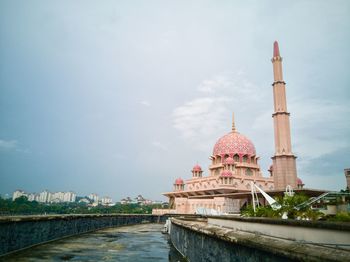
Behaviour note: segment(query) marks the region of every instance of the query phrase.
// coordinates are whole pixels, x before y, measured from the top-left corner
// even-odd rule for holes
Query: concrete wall
[[[208,224],[232,229],[241,231],[284,239],[295,241],[336,245],[341,246],[339,247],[350,249],[350,226],[345,223],[330,223],[319,221],[320,222],[286,220],[286,221],[266,219],[251,219],[247,220],[243,218],[235,218],[227,219],[212,217],[208,217]]]
[[[220,217],[214,217],[190,218],[183,217],[175,218],[171,218],[170,235],[171,240],[176,249],[191,261],[306,261],[349,261],[350,253],[348,244],[350,225],[346,223],[337,223],[287,220],[275,220],[263,218],[243,218],[222,216]],[[328,243],[326,245],[318,243]],[[317,243],[311,240],[317,240]]]
[[[143,215],[131,214],[133,215],[115,214],[109,215],[69,215],[35,216],[25,216],[3,217],[0,218],[0,256],[8,253],[42,243],[74,235],[109,227],[126,225],[139,224],[145,222],[157,223],[158,222],[165,222],[168,216]]]
[[[252,262],[259,261],[286,261],[284,262],[293,261],[287,258],[262,251],[255,248],[241,245],[222,240],[179,225],[172,223],[171,226],[170,235],[171,241],[175,248],[185,257],[190,261],[198,261],[214,262],[219,261],[223,262],[227,261],[248,261]]]

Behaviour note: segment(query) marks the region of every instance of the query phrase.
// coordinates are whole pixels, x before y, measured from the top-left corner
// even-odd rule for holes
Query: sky
[[[81,196],[94,192],[102,196],[107,195],[117,201],[126,196],[134,197],[139,194],[154,200],[166,200],[160,193],[171,191],[176,178],[190,179],[192,167],[198,163],[204,168],[204,175],[208,175],[209,157],[217,140],[230,131],[232,111],[235,115],[237,130],[252,140],[260,159],[261,169],[265,177],[274,153],[272,85],[273,80],[271,59],[274,40],[279,41],[287,92],[288,110],[291,114],[292,149],[297,156],[298,175],[308,188],[339,190],[345,188],[344,168],[350,168],[350,76],[349,71],[350,51],[350,1],[322,1],[111,1],[0,1],[0,194],[11,194],[15,189],[22,189],[29,192],[72,190]]]

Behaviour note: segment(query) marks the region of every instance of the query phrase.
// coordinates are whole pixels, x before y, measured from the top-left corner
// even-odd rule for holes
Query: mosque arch
[[[248,156],[246,155],[244,155],[242,159],[243,160],[241,161],[246,163],[248,160]]]
[[[249,168],[247,168],[246,171],[246,175],[248,176],[252,176],[253,175],[253,171]]]
[[[251,159],[251,163],[257,164],[256,163],[255,156],[252,156]]]

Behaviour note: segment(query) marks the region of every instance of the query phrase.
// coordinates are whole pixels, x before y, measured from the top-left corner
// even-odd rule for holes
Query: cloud
[[[18,141],[16,140],[4,140],[0,139],[0,151],[13,151],[23,153],[30,153],[30,151],[29,149],[20,147]]]
[[[293,151],[297,157],[297,163],[298,175],[306,182],[308,187],[330,188],[323,184],[308,177],[324,177],[333,180],[336,173],[340,171],[345,167],[348,157],[350,146],[350,142],[348,138],[350,131],[350,123],[346,120],[350,114],[350,108],[345,104],[338,103],[324,99],[315,99],[302,96],[288,102],[288,107],[291,114],[291,124]],[[272,127],[271,112],[272,111],[268,110],[261,113],[255,120],[253,126],[257,133],[261,134],[269,134],[271,138],[273,133]],[[338,177],[337,173],[337,182],[332,185],[334,189],[341,184],[343,177]],[[272,145],[273,141],[265,141],[266,145]]]
[[[350,108],[346,105],[324,100],[301,100],[292,102],[290,106],[291,110],[296,117],[292,119],[293,123],[292,128],[295,128],[296,140],[295,151],[309,159],[314,159],[337,151],[350,146],[350,142],[347,138],[350,131],[350,124],[346,120],[350,113]]]
[[[112,153],[112,158],[115,159],[122,160],[126,159],[126,156],[122,154],[118,153],[114,153],[113,155]]]
[[[232,82],[229,76],[227,75],[218,75],[216,76],[215,76],[211,79],[207,79],[201,82],[199,86],[197,88],[198,91],[205,93],[213,93],[221,89],[224,89],[230,87],[232,84]]]
[[[215,75],[209,79],[206,79],[201,82],[197,88],[198,91],[205,94],[210,95],[220,94],[229,98],[235,101],[240,101],[244,100],[249,101],[257,101],[261,100],[261,98],[266,96],[266,93],[261,92],[261,88],[250,81],[243,70],[238,70],[236,73],[232,72],[225,72]]]
[[[144,106],[147,107],[151,106],[151,103],[148,101],[146,100],[142,100],[144,101],[141,101],[138,103]]]
[[[161,143],[162,142],[156,141],[154,141],[150,144],[153,144],[151,145],[158,149],[160,149],[164,151],[168,151],[168,147]]]
[[[0,149],[5,150],[12,150],[18,148],[18,141],[16,140],[4,140],[0,139]]]
[[[348,138],[350,131],[350,124],[346,120],[350,114],[350,108],[345,104],[341,104],[332,101],[317,99],[291,101],[290,108],[295,116],[292,120],[292,132],[294,128],[294,135],[293,139],[295,145],[294,150],[299,159],[297,161],[299,173],[307,177],[311,175],[315,175],[328,177],[333,180],[334,173],[344,168],[348,158],[348,154],[350,147],[350,142]]]
[[[220,129],[224,133],[224,127],[229,125],[225,116],[225,112],[227,112],[229,99],[225,97],[201,97],[188,102],[183,105],[176,108],[173,112],[173,125],[181,134],[186,139],[187,139],[198,149],[208,152],[208,146],[215,140],[215,136]]]
[[[172,42],[177,38],[177,34],[175,30],[168,30],[166,31],[161,35],[160,40],[161,44],[166,45],[170,44]]]
[[[346,105],[324,100],[308,99],[304,97],[299,99],[288,102],[288,107],[291,114],[291,119],[292,141],[294,145],[293,151],[299,155],[309,159],[314,159],[324,155],[332,153],[336,151],[350,146],[350,141],[346,138],[348,133],[350,133],[350,125],[346,120],[350,114],[350,108]],[[264,133],[273,132],[272,127],[271,113],[272,109],[270,109],[259,114],[255,119],[252,127],[260,133]]]
[[[209,79],[203,80],[197,89],[202,96],[189,101],[175,108],[172,115],[174,128],[178,130],[183,138],[189,142],[196,148],[203,151],[210,152],[212,144],[218,139],[218,134],[222,135],[230,131],[230,121],[233,110],[238,111],[247,108],[252,112],[256,112],[260,105],[256,101],[260,99],[264,95],[260,95],[258,91],[259,87],[246,79],[244,72],[241,70],[236,73],[228,72],[218,74]]]

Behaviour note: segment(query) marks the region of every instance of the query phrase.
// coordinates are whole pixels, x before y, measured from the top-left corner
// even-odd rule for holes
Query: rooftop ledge
[[[350,256],[350,223],[329,222],[319,221],[315,222],[311,221],[302,221],[260,218],[247,218],[224,216],[209,216],[206,218],[171,218],[171,222],[175,225],[197,233],[207,235],[231,243],[258,249],[269,253],[286,257],[293,260],[304,261],[347,261]]]

